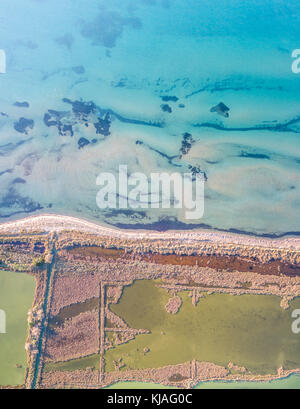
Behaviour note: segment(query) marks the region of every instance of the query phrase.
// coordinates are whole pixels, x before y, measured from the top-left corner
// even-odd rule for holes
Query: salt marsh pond
[[[138,335],[136,339],[107,351],[105,355],[106,365],[106,371],[113,371],[113,361],[122,358],[125,365],[124,369],[131,369],[158,368],[166,365],[177,364],[193,360],[212,362],[227,367],[229,362],[233,362],[237,365],[245,367],[254,374],[275,374],[281,365],[286,369],[300,368],[300,336],[292,333],[291,328],[292,321],[291,314],[292,309],[300,307],[299,298],[292,302],[289,310],[283,310],[280,306],[280,298],[275,296],[249,295],[236,296],[221,294],[210,295],[200,299],[198,305],[194,307],[187,293],[180,293],[183,303],[179,312],[174,315],[168,314],[164,308],[170,297],[165,290],[157,287],[153,281],[142,280],[136,282],[131,286],[125,288],[119,303],[111,306],[111,310],[120,316],[132,327],[137,329],[142,328],[150,330],[152,334]],[[144,354],[144,348],[149,348],[150,352]]]
[[[6,312],[6,334],[0,333],[0,385],[20,385],[24,383],[24,379],[26,366],[26,355],[25,346],[27,334],[27,313],[31,307],[33,301],[35,289],[35,282],[32,276],[24,274],[0,271],[0,309]]]

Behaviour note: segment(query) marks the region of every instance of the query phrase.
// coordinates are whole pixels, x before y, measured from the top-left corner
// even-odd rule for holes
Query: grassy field
[[[0,385],[23,385],[26,365],[26,356],[25,345],[27,334],[27,313],[33,302],[35,287],[35,280],[31,276],[24,274],[0,271],[0,309],[5,311],[6,315],[6,334],[0,334]],[[18,364],[22,368],[17,368]]]
[[[124,369],[131,369],[155,367],[186,362],[193,359],[212,362],[225,366],[230,362],[246,367],[254,373],[264,374],[276,372],[278,367],[282,365],[287,369],[300,367],[300,335],[293,334],[291,330],[291,309],[300,308],[300,299],[293,301],[290,310],[284,311],[280,306],[280,299],[275,296],[261,296],[251,295],[235,296],[220,294],[211,295],[201,299],[196,308],[192,305],[190,297],[185,292],[180,294],[183,300],[183,304],[179,312],[175,315],[171,315],[166,312],[164,307],[170,297],[165,290],[156,287],[153,281],[142,280],[135,282],[132,286],[126,287],[119,304],[111,306],[111,310],[122,317],[132,327],[149,329],[151,334],[137,336],[136,339],[106,352],[105,356],[106,364],[106,371],[114,370],[113,361],[122,358],[126,365]],[[150,348],[150,352],[143,354],[144,347]]]
[[[71,360],[63,362],[49,363],[45,364],[44,370],[45,372],[60,371],[73,371],[81,369],[85,369],[89,367],[94,368],[98,370],[99,368],[99,361],[100,357],[99,354],[94,354],[89,356],[81,358]]]

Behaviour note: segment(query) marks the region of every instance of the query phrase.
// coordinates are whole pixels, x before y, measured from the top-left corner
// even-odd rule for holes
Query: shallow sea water
[[[256,1],[220,0],[113,0],[109,1],[57,0],[2,0],[0,8],[0,48],[5,51],[7,59],[6,73],[0,75],[0,222],[44,211],[74,215],[98,222],[105,222],[122,227],[190,228],[204,225],[219,229],[233,229],[260,234],[283,234],[287,232],[300,232],[300,179],[299,104],[300,76],[291,72],[291,51],[299,47],[300,11],[295,0]],[[96,178],[100,172],[108,171],[116,174],[121,163],[127,165],[129,174],[139,171],[148,175],[152,172],[188,172],[188,166],[197,166],[207,175],[204,218],[197,220],[186,220],[184,212],[175,209],[157,210],[100,210],[95,202],[97,193]],[[88,116],[88,127],[78,120],[69,103],[63,102],[63,98],[84,103],[92,100],[96,107],[96,114]],[[44,118],[50,109],[58,112],[61,127],[72,125],[72,132],[62,132],[57,124],[47,125]],[[97,134],[94,124],[100,117],[103,121],[108,110],[110,115],[109,135]],[[188,154],[178,157],[184,132],[190,133],[194,141]],[[210,112],[211,108],[222,101],[231,109],[229,119]],[[162,96],[176,96],[178,101],[166,102],[172,110],[171,114],[162,110]],[[21,118],[35,121],[33,127],[25,128]],[[13,105],[27,101],[30,107]],[[80,148],[80,137],[87,143]]]

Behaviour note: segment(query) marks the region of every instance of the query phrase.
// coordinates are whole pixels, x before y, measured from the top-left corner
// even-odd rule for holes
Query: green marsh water
[[[99,308],[99,299],[97,298],[92,298],[85,301],[86,302],[76,303],[72,304],[61,309],[61,310],[58,315],[57,315],[49,320],[49,322],[50,326],[54,328],[57,326],[61,326],[64,322],[65,320],[70,319],[82,313],[89,311],[98,310]]]
[[[24,274],[0,271],[0,309],[5,311],[6,315],[6,334],[0,334],[0,385],[20,385],[24,383],[25,370],[26,366],[26,355],[25,346],[27,335],[27,314],[32,305],[35,291],[35,282],[32,276]],[[17,368],[17,365],[22,366],[21,368]]]
[[[142,280],[125,289],[119,304],[111,306],[111,310],[122,317],[131,327],[150,329],[151,335],[139,335],[136,339],[108,351],[105,355],[107,372],[113,370],[113,361],[122,358],[126,365],[124,369],[148,368],[181,363],[195,359],[227,366],[229,362],[248,368],[252,373],[261,374],[277,373],[278,367],[282,366],[286,369],[292,369],[300,366],[300,335],[293,334],[291,330],[292,319],[291,314],[292,309],[300,307],[300,299],[293,301],[290,310],[284,311],[280,306],[280,299],[275,296],[261,296],[251,295],[235,296],[220,294],[211,295],[201,299],[196,307],[192,306],[191,299],[187,293],[181,293],[183,304],[179,312],[175,315],[171,315],[166,312],[164,307],[170,297],[165,290],[156,287],[153,281]],[[147,346],[151,351],[144,355],[143,350]]]
[[[270,381],[271,382],[204,382],[195,387],[197,389],[300,389],[300,375],[293,375],[286,379]],[[162,385],[150,383],[136,382],[120,382],[110,386],[106,389],[174,389],[170,387],[166,387]]]
[[[45,373],[46,372],[57,371],[73,371],[83,369],[85,369],[89,367],[94,368],[98,370],[99,368],[99,360],[100,358],[98,354],[94,354],[89,356],[81,358],[74,359],[72,360],[53,363],[47,363],[44,368]]]

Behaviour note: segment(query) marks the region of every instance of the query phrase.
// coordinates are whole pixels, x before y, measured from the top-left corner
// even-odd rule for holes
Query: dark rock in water
[[[6,193],[2,196],[0,204],[1,214],[0,212],[0,217],[3,217],[2,208],[5,213],[5,209],[11,209],[11,212],[7,215],[9,216],[21,213],[30,213],[44,208],[37,202],[35,202],[29,197],[24,197],[19,194],[13,186],[11,186]]]
[[[62,118],[63,118],[69,114],[69,112],[63,111],[50,110],[52,109],[48,110],[48,113],[45,113],[44,118],[44,122],[48,127],[53,126],[57,126],[62,122],[60,122]]]
[[[59,135],[64,136],[73,136],[74,134],[73,129],[71,124],[65,124],[61,121],[64,117],[68,117],[70,112],[52,110],[48,110],[48,111],[44,116],[44,122],[48,127],[55,126],[58,128]]]
[[[229,112],[230,108],[226,106],[223,102],[220,102],[219,104],[215,106],[210,109],[210,112],[215,112],[227,118],[229,117]]]
[[[162,101],[167,102],[177,102],[179,98],[175,96],[161,96]]]
[[[90,143],[89,140],[85,139],[87,138],[81,137],[78,141],[78,148],[80,149],[84,147]]]
[[[96,111],[96,107],[94,103],[92,101],[88,102],[75,101],[72,105],[74,113],[79,116],[82,115],[88,115],[95,112]]]
[[[103,134],[101,135],[106,136],[110,135],[110,126],[111,124],[109,112],[108,114],[107,112],[104,118],[105,119],[98,118],[98,122],[94,123],[94,125],[96,129],[96,133],[99,134]]]
[[[45,113],[43,120],[44,120],[45,125],[49,127],[57,125],[57,121],[50,119],[52,118],[50,114],[49,113]]]
[[[33,129],[34,125],[34,121],[31,119],[27,119],[22,117],[18,121],[14,123],[14,128],[17,132],[25,134],[28,134],[28,130],[31,129]]]
[[[72,125],[68,125],[64,124],[66,125],[59,126],[59,134],[62,136],[69,136],[73,137],[74,133],[73,130]]]
[[[177,105],[179,106],[177,107],[181,108],[185,108],[185,105],[181,103]]]
[[[182,143],[180,150],[180,151],[182,155],[186,155],[190,150],[192,146],[192,145],[195,141],[192,136],[191,134],[186,132],[186,133],[183,134],[183,138]]]
[[[71,106],[73,102],[68,98],[64,98],[61,100],[65,103],[71,104]]]
[[[64,98],[63,101],[64,102],[72,105],[72,108],[73,112],[77,118],[82,120],[86,120],[88,115],[97,111],[97,108],[95,104],[91,101],[87,102],[79,101],[74,101],[74,102],[67,98]]]
[[[20,177],[16,178],[12,181],[12,184],[17,184],[17,183],[21,184],[25,184],[26,182],[27,181],[22,178],[18,178]]]
[[[243,151],[237,156],[241,157],[246,158],[263,159],[270,160],[270,156],[265,154],[255,153],[251,153]]]
[[[186,140],[192,139],[192,135],[190,133],[186,132],[183,134],[183,138],[186,142]]]
[[[85,72],[85,68],[82,66],[74,66],[76,67],[72,67],[72,70],[77,74],[84,74]]]
[[[162,122],[146,121],[128,118],[124,117],[116,112],[110,109],[103,109],[95,104],[92,100],[87,102],[81,100],[73,101],[67,98],[63,98],[63,102],[72,105],[72,110],[75,117],[74,119],[81,123],[90,124],[94,122],[95,118],[101,119],[94,124],[99,133],[102,133],[101,129],[104,125],[102,121],[105,121],[106,123],[105,127],[108,127],[108,122],[110,122],[110,118],[113,118],[125,123],[129,123],[138,125],[158,127],[162,128],[165,124]],[[107,129],[104,135],[108,135]]]
[[[208,179],[205,171],[202,171],[200,167],[196,166],[189,165],[188,168],[191,172],[193,177],[194,177],[195,179],[196,175],[201,175],[202,173],[205,183]]]
[[[161,107],[162,111],[165,112],[172,113],[172,111],[171,107],[167,104],[162,104]]]
[[[87,102],[76,100],[78,101],[73,101],[64,97],[63,102],[72,106],[72,112],[49,110],[44,116],[44,122],[48,127],[53,126],[57,126],[60,136],[74,136],[73,126],[80,123],[87,127],[90,125],[94,124],[97,133],[106,136],[110,135],[110,124],[111,126],[110,112],[97,107],[92,101]],[[93,122],[96,116],[98,122]]]
[[[20,102],[16,101],[13,105],[14,106],[22,108],[29,108],[30,106],[28,102],[24,101],[25,102]]]

